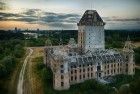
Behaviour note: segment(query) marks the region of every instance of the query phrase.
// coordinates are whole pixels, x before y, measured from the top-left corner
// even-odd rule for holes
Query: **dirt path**
[[[25,71],[28,61],[30,57],[33,52],[33,51],[30,47],[29,50],[30,51],[26,58],[25,58],[22,68],[20,72],[18,83],[17,88],[17,94],[23,94],[23,85],[24,79]]]
[[[134,42],[134,44],[136,48],[139,47],[140,47],[140,42]]]
[[[24,85],[24,94],[44,94],[43,91],[43,87],[41,81],[41,80],[37,74],[35,73],[36,69],[35,71],[36,65],[37,62],[34,62],[34,59],[38,57],[43,56],[43,48],[41,47],[33,47],[31,48],[33,51],[33,53],[30,58],[28,64],[26,71]]]
[[[43,86],[41,80],[37,74],[35,73],[36,69],[35,70],[37,62],[34,61],[34,59],[38,57],[43,56],[43,49],[45,48],[41,47],[34,47],[30,48],[26,48],[29,49],[29,53],[25,59],[21,70],[20,72],[19,79],[17,87],[17,94],[44,94],[43,91]]]

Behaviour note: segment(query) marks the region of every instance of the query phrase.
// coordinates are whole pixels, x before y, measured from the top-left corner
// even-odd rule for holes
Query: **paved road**
[[[25,59],[21,70],[20,72],[19,79],[17,87],[17,94],[23,94],[23,84],[25,72],[26,66],[29,59],[33,52],[34,51],[30,48],[28,48],[30,52],[29,53]]]

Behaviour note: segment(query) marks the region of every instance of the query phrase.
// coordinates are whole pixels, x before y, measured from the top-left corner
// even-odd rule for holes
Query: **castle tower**
[[[99,15],[96,10],[87,10],[84,14],[83,16],[77,25],[78,25],[78,45],[82,52],[84,52],[89,51],[87,50],[94,51],[95,49],[99,49],[103,50],[105,49],[104,28],[105,23],[103,21]]]
[[[126,73],[128,73],[128,75],[134,75],[135,71],[135,67],[134,56],[133,46],[130,40],[129,36],[128,35],[127,41],[126,41],[124,46],[123,51],[125,57],[126,67]]]

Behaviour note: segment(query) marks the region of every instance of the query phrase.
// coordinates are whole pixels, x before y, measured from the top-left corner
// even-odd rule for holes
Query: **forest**
[[[24,47],[24,35],[21,33],[17,33],[7,32],[9,31],[5,32],[1,32],[0,30],[0,92],[1,94],[5,94],[7,92],[7,88],[8,84],[7,84],[12,74],[15,69],[15,66],[19,63],[25,52]]]

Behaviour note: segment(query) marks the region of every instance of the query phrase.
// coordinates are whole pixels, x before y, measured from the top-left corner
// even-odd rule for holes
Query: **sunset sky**
[[[4,30],[14,29],[15,27],[23,29],[34,29],[36,30],[37,28],[42,29],[52,30],[57,29],[77,29],[76,23],[77,23],[83,14],[86,10],[91,9],[97,10],[97,11],[106,23],[105,29],[140,29],[140,0],[0,0],[0,29],[6,29]]]

